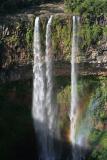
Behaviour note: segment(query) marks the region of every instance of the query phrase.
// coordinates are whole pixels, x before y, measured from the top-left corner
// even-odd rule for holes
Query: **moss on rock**
[[[71,50],[71,40],[72,24],[72,20],[71,16],[67,15],[62,16],[64,15],[60,16],[55,16],[53,20],[52,29],[52,41],[54,52],[55,59],[64,60],[66,60],[64,61],[70,60]]]

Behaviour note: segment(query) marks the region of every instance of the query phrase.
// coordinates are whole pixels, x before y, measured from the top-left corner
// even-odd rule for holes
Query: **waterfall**
[[[46,123],[45,106],[45,95],[46,91],[45,82],[45,72],[42,52],[41,51],[40,34],[40,24],[39,26],[40,20],[38,16],[35,20],[34,33],[34,60],[33,73],[34,77],[33,84],[33,101],[32,112],[34,123],[35,130],[37,134],[38,138],[38,142],[40,146],[41,150],[41,154],[45,157],[46,157],[47,149],[47,126],[45,125]]]
[[[53,95],[53,82],[52,67],[52,47],[51,34],[51,30],[52,16],[51,16],[48,21],[46,29],[46,55],[45,59],[46,63],[46,79],[47,85],[46,100],[46,106],[47,110],[48,124],[49,130],[52,131],[53,127],[54,114],[53,109],[54,109],[53,106],[53,101],[52,103]]]
[[[55,113],[55,109],[53,101],[53,73],[52,68],[53,70],[53,66],[52,61],[53,63],[52,56],[53,58],[52,49],[52,43],[51,32],[51,28],[52,20],[53,16],[50,16],[50,17],[47,24],[46,29],[46,54],[45,58],[46,66],[46,105],[47,119],[49,136],[51,136],[48,139],[49,150],[48,151],[48,160],[54,160],[54,146],[53,142],[54,132],[54,127]]]
[[[44,122],[45,118],[44,114],[45,94],[45,79],[43,65],[42,55],[40,41],[40,33],[39,29],[40,31],[39,24],[39,18],[38,16],[35,20],[34,38],[34,61],[33,72],[34,76],[33,87],[33,113],[32,111],[34,119],[38,120],[40,123]]]
[[[33,85],[33,101],[32,112],[34,123],[35,130],[37,135],[40,153],[39,154],[39,160],[54,160],[53,143],[54,125],[53,126],[54,120],[54,108],[52,100],[53,96],[53,91],[52,72],[52,54],[51,35],[51,30],[52,16],[51,16],[48,21],[46,29],[46,52],[45,59],[41,51],[40,32],[40,28],[39,23],[40,20],[38,16],[35,20],[34,35],[34,61],[33,72],[34,76]]]
[[[71,102],[70,119],[71,122],[70,127],[70,140],[72,144],[72,159],[75,160],[81,160],[80,155],[77,154],[80,154],[76,152],[78,152],[76,144],[76,137],[77,121],[79,108],[78,107],[78,99],[77,82],[77,70],[76,63],[78,51],[78,29],[79,17],[75,16],[73,16],[73,30],[72,45],[72,49],[71,53],[72,51],[71,60]]]
[[[70,131],[70,139],[72,143],[72,145],[75,145],[76,143],[76,123],[77,119],[78,107],[78,99],[77,84],[77,78],[76,63],[76,59],[78,52],[78,43],[77,28],[78,23],[79,19],[79,17],[73,16],[73,30],[72,45],[72,49],[71,64],[71,105],[70,118],[71,122]]]

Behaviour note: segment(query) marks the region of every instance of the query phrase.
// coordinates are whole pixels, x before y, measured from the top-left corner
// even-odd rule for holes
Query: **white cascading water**
[[[34,76],[33,87],[33,112],[32,110],[33,117],[34,119],[40,121],[38,122],[43,123],[45,119],[44,115],[44,111],[45,105],[44,107],[45,101],[45,80],[43,66],[42,54],[41,50],[40,39],[40,33],[39,29],[40,31],[39,24],[39,18],[38,16],[35,20],[34,35],[34,61],[33,72]]]
[[[72,49],[71,53],[72,51],[71,60],[71,105],[70,118],[71,122],[70,127],[70,140],[72,144],[72,159],[75,160],[81,160],[81,154],[77,147],[78,143],[76,139],[77,139],[76,134],[78,118],[79,109],[78,100],[77,82],[77,64],[76,66],[77,61],[77,57],[79,49],[78,48],[78,31],[79,17],[77,16],[73,16],[73,30],[72,45]]]
[[[32,112],[34,123],[35,130],[37,134],[38,138],[38,143],[40,144],[41,154],[45,157],[46,157],[47,147],[46,148],[47,143],[47,139],[46,134],[47,130],[46,127],[44,127],[46,123],[45,106],[45,91],[46,93],[45,84],[45,75],[43,63],[43,58],[41,50],[40,35],[40,24],[39,26],[40,20],[38,16],[35,20],[34,33],[34,60],[33,73],[34,77],[33,84],[33,101]]]
[[[84,134],[84,126],[86,131],[86,125],[88,118],[89,120],[89,116],[87,113],[87,116],[84,121],[83,119],[81,125],[79,122],[79,115],[80,113],[78,93],[77,86],[77,57],[79,52],[79,48],[78,46],[79,42],[79,38],[78,34],[79,30],[79,24],[80,18],[77,16],[73,16],[73,29],[72,46],[71,64],[71,107],[70,118],[71,122],[70,129],[70,140],[72,144],[72,160],[84,160],[85,158],[85,153],[84,149],[87,149],[88,145],[87,140],[87,138],[89,134],[89,128],[87,128],[87,130]],[[78,130],[77,131],[78,125],[78,124],[80,125]]]
[[[52,131],[53,129],[54,114],[53,109],[54,109],[52,100],[53,98],[53,82],[52,67],[52,47],[51,34],[51,30],[52,16],[51,16],[48,21],[46,31],[46,55],[45,59],[46,63],[46,81],[47,85],[46,100],[46,106],[47,110],[48,124],[49,130]]]
[[[55,109],[53,101],[53,73],[52,69],[53,71],[53,64],[52,66],[53,59],[52,61],[53,57],[52,59],[53,56],[52,51],[52,47],[51,28],[52,20],[53,16],[50,16],[50,17],[47,24],[46,29],[46,54],[45,58],[46,66],[46,109],[47,115],[48,131],[49,135],[48,140],[48,147],[49,145],[48,152],[48,160],[54,160],[54,155],[55,157],[54,150],[53,138],[54,136],[54,129],[55,125],[54,127],[55,115]]]
[[[77,119],[78,107],[78,99],[77,84],[77,78],[76,63],[76,59],[78,52],[78,43],[77,28],[78,23],[79,19],[79,17],[73,16],[73,30],[72,45],[72,49],[71,53],[72,51],[71,60],[71,105],[70,118],[71,122],[70,131],[70,139],[72,143],[72,145],[75,145],[76,143],[76,123]]]
[[[40,34],[40,28],[39,26],[40,20],[38,16],[35,20],[34,35],[34,63],[33,72],[34,76],[33,85],[33,103],[32,112],[34,123],[35,129],[38,139],[40,153],[39,158],[39,160],[54,160],[53,143],[52,137],[54,132],[53,129],[54,116],[52,100],[53,89],[52,76],[52,57],[51,34],[51,28],[52,16],[51,16],[48,21],[46,31],[46,54],[45,59],[43,56],[41,51]],[[46,68],[45,65],[45,61],[46,63]]]

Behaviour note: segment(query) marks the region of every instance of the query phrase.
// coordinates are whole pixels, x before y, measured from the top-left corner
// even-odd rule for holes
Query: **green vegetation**
[[[107,38],[107,26],[105,26],[103,30],[104,37],[105,35]]]
[[[107,149],[107,132],[106,131],[102,131],[94,130],[91,134],[91,138],[90,136],[91,140],[95,143],[91,144],[93,145],[93,149],[91,154],[89,158],[87,159],[90,160],[106,160],[107,156],[107,151],[106,153]]]
[[[60,17],[54,17],[53,23],[52,26],[52,44],[54,49],[55,57],[59,58],[61,61],[61,59],[68,60],[70,59],[71,51],[71,20],[69,16],[62,17],[58,16]]]
[[[2,26],[0,33],[0,40],[1,62],[1,66],[6,63],[6,65],[17,64],[15,63],[19,64],[22,61],[31,60],[32,56],[32,47],[33,39],[34,21],[34,17],[32,16],[29,21],[27,18],[27,21],[23,19],[24,20],[18,19],[15,20],[15,21],[11,18],[7,18],[6,21],[2,20],[1,24],[5,26],[3,30],[3,28]],[[8,53],[10,54],[4,54],[4,52]]]
[[[97,45],[97,44],[102,37],[103,35],[103,30],[102,26],[101,26],[97,24],[91,25],[88,23],[87,24],[83,24],[80,30],[80,31],[79,35],[81,40],[80,43],[80,48],[81,50],[85,50],[92,45],[92,46],[95,45],[93,46]]]
[[[91,157],[87,160],[106,160],[107,156],[107,154],[106,149],[102,148],[98,148],[100,149],[96,149],[93,151]]]
[[[68,12],[72,12],[70,13],[82,16],[82,25],[80,31],[80,47],[81,51],[85,51],[91,46],[95,46],[105,35],[107,38],[107,28],[105,24],[105,18],[107,15],[107,1],[105,0],[65,0],[65,11]]]
[[[32,21],[25,26],[26,29],[27,27],[26,32],[24,37],[24,41],[25,41],[28,54],[29,59],[32,59],[32,50],[33,42],[33,38],[34,24],[34,19],[32,16]]]
[[[71,13],[76,13],[82,15],[86,15],[90,17],[90,19],[92,15],[93,18],[97,18],[103,14],[106,14],[107,12],[107,1],[105,0],[65,0],[65,7],[67,10],[73,12]]]
[[[79,105],[80,103],[81,110],[80,108],[78,130],[79,133],[87,135],[88,141],[92,151],[90,155],[87,159],[88,160],[106,160],[107,154],[106,152],[107,148],[107,131],[106,133],[107,128],[106,124],[107,120],[107,113],[106,109],[107,101],[107,78],[99,77],[101,78],[95,77],[91,77],[88,76],[84,77],[80,77],[78,81]],[[67,79],[62,77],[58,77],[57,80],[58,85],[60,81],[60,86],[58,86],[57,97],[59,112],[60,126],[62,130],[62,132],[66,131],[69,126],[70,120],[69,121],[70,94],[71,90],[70,83],[70,77],[67,81]]]

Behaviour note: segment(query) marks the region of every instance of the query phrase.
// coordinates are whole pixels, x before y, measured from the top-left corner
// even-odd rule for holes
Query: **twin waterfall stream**
[[[34,34],[34,61],[33,72],[34,76],[33,85],[33,96],[32,113],[33,117],[36,136],[38,141],[39,155],[38,160],[62,160],[62,158],[57,157],[57,153],[55,151],[55,145],[54,141],[55,137],[55,133],[57,136],[57,125],[56,118],[57,108],[53,100],[53,93],[54,95],[53,88],[53,60],[52,45],[51,30],[51,26],[53,18],[51,15],[47,23],[46,30],[46,46],[45,55],[42,53],[40,37],[40,18],[36,17],[35,21]],[[71,151],[72,156],[64,160],[82,160],[82,158],[78,158],[77,155],[75,145],[79,143],[76,139],[76,125],[78,118],[78,96],[77,87],[76,62],[76,58],[78,51],[78,37],[77,32],[78,34],[79,17],[77,16],[73,16],[73,31],[71,57],[71,108],[69,116],[71,124],[70,127],[70,131]]]
[[[51,28],[52,16],[51,16],[48,22],[46,32],[46,55],[45,57],[42,55],[40,39],[40,25],[39,27],[40,20],[38,16],[35,21],[34,40],[34,66],[33,71],[34,75],[33,92],[33,107],[32,114],[33,114],[35,130],[37,134],[38,138],[38,142],[40,146],[40,155],[39,159],[42,160],[49,160],[53,159],[54,154],[53,151],[53,140],[48,137],[52,136],[53,138],[54,120],[54,113],[55,107],[54,107],[52,102],[53,92],[52,71],[52,64],[51,37]]]

